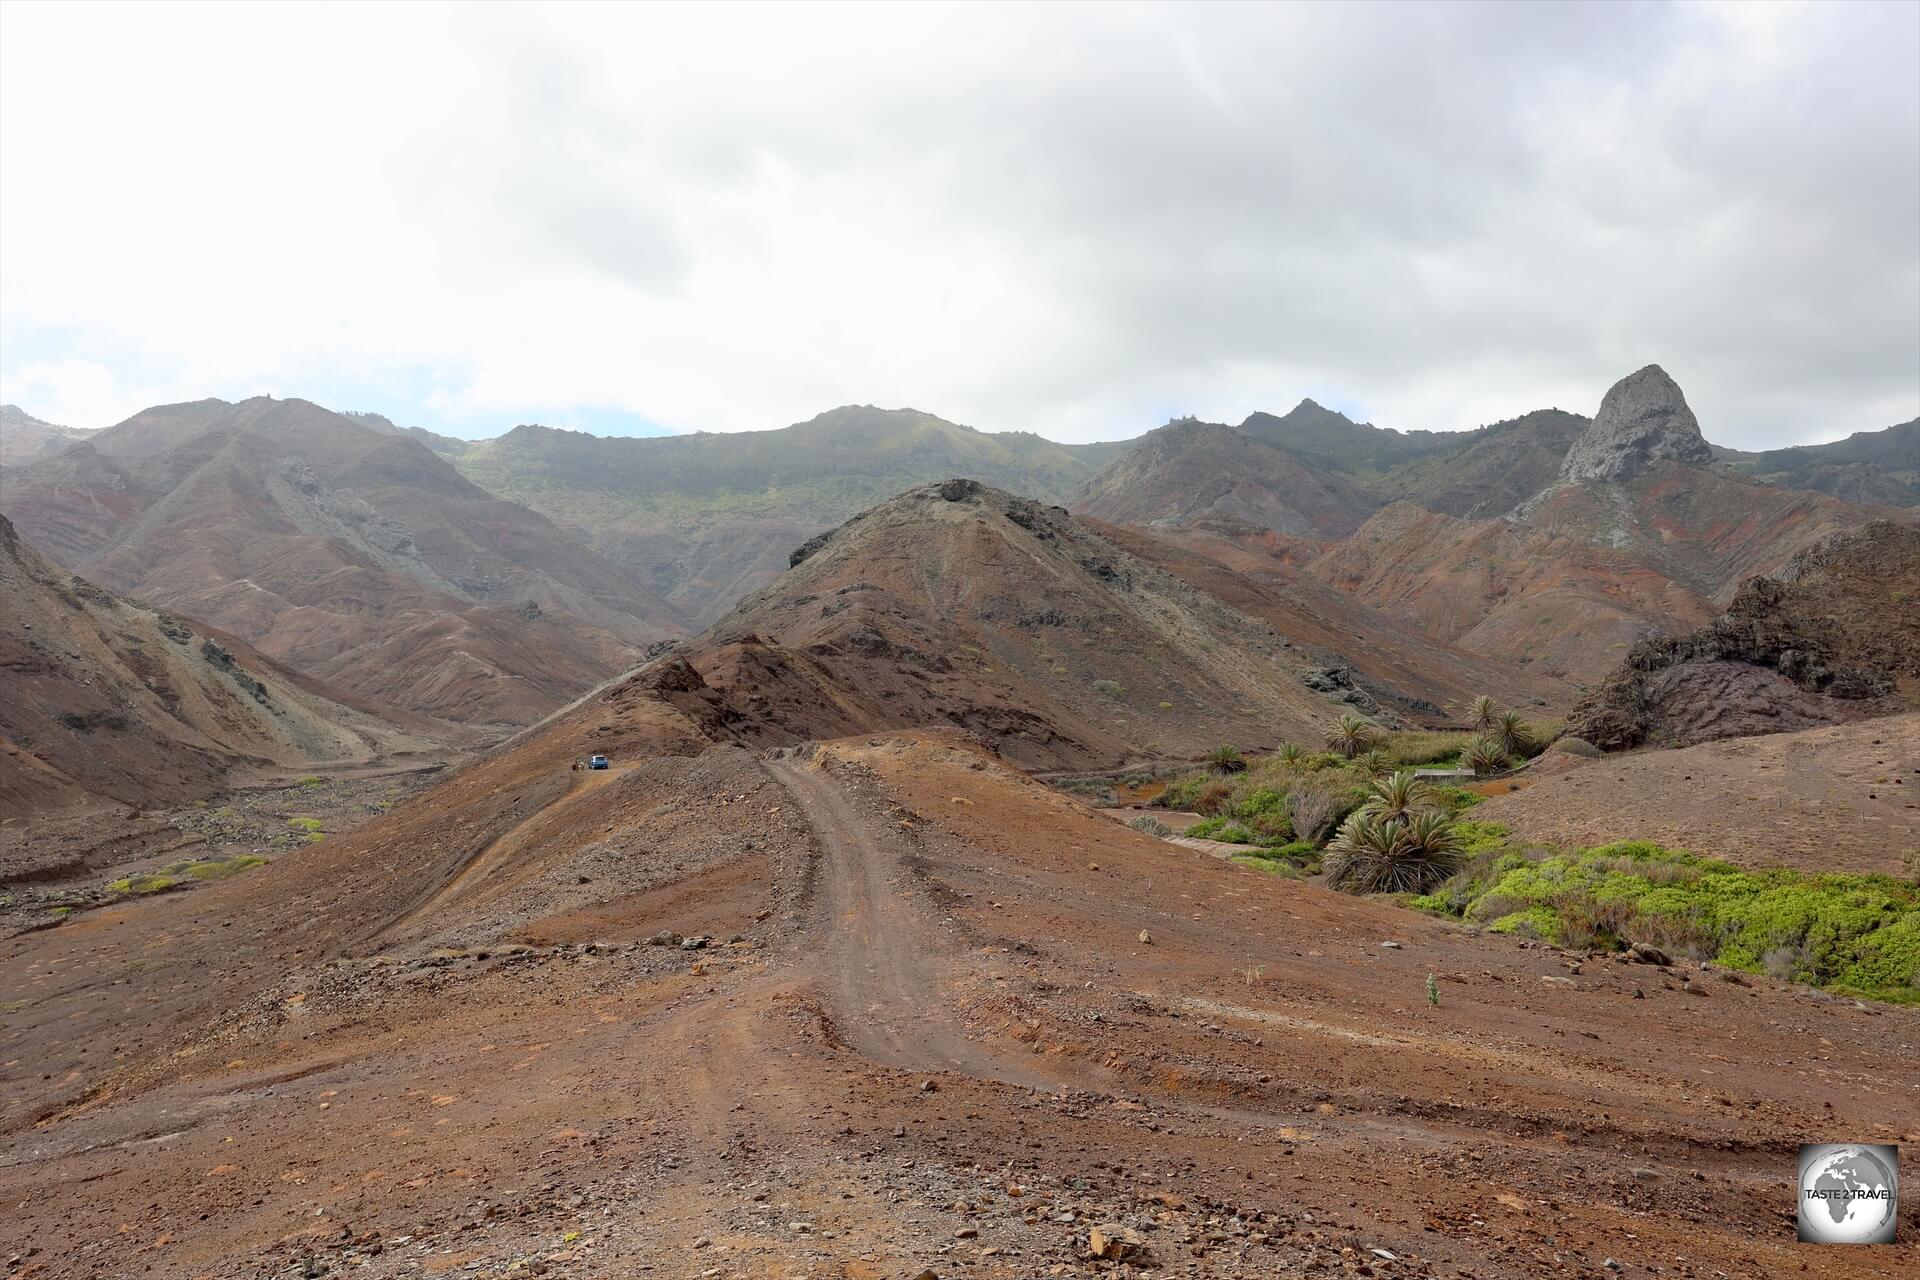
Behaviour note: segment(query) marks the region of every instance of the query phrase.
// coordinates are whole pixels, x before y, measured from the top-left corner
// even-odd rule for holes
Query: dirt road
[[[980,1278],[1121,1274],[1134,1264],[1088,1257],[1089,1229],[1113,1221],[1135,1233],[1156,1274],[1198,1276],[1895,1276],[1910,1272],[1911,1250],[1801,1247],[1792,1241],[1792,1161],[1800,1140],[1920,1141],[1920,1014],[1829,999],[1773,983],[1560,954],[1249,871],[1126,829],[939,733],[854,739],[765,765],[736,748],[647,762],[586,792],[533,773],[517,789],[482,771],[445,790],[440,845],[388,866],[412,846],[384,829],[234,883],[0,943],[0,1253],[13,1277],[569,1276]],[[370,903],[401,901],[437,875],[451,887],[375,956],[349,944]],[[470,928],[511,902],[490,940],[458,950],[428,944],[451,914]]]

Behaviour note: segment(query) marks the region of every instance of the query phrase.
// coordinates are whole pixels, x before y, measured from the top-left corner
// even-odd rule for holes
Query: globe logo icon
[[[1799,1239],[1804,1242],[1855,1244],[1884,1243],[1894,1241],[1898,1214],[1897,1148],[1889,1145],[1812,1144],[1801,1147],[1798,1217]]]

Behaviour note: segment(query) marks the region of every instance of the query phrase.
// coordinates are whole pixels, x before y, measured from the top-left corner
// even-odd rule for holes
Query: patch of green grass
[[[187,877],[200,882],[219,881],[263,865],[268,861],[261,856],[250,854],[240,854],[224,859],[208,859],[176,863],[162,869],[162,874]]]
[[[131,895],[139,895],[165,891],[173,888],[179,883],[175,878],[160,873],[146,873],[109,882],[106,888],[112,892]]]
[[[307,790],[327,786],[327,779],[316,775],[309,775],[299,779],[296,785]]]
[[[1407,899],[1408,905],[1480,923],[1495,932],[1524,934],[1569,947],[1615,949],[1635,940],[1730,968],[1772,975],[1851,995],[1920,1005],[1920,887],[1888,876],[1829,873],[1808,874],[1782,868],[1750,870],[1644,841],[1625,841],[1571,853],[1531,855],[1508,848],[1499,824],[1462,822],[1474,861],[1432,894]]]
[[[1377,746],[1396,767],[1435,765],[1456,761],[1474,735],[1466,732],[1425,730],[1391,732],[1383,735]]]
[[[298,816],[287,819],[287,825],[297,831],[308,833],[320,832],[324,827],[324,823],[320,818],[305,816]]]
[[[1290,861],[1245,854],[1234,854],[1229,860],[1235,864],[1284,878],[1295,879],[1303,878],[1307,873]]]

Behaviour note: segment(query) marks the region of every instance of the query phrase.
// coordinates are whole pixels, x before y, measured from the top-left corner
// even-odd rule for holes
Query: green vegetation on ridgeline
[[[1815,985],[1838,993],[1920,1005],[1920,886],[1885,876],[1829,873],[1808,874],[1782,868],[1750,870],[1643,841],[1619,842],[1570,854],[1514,849],[1498,823],[1460,823],[1472,861],[1434,892],[1404,899],[1409,906],[1574,949],[1616,950],[1636,941],[1727,967]]]

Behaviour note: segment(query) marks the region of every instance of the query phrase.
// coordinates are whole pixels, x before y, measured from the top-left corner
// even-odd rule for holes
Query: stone
[[[1088,1243],[1089,1252],[1095,1257],[1110,1260],[1139,1259],[1143,1253],[1143,1242],[1137,1233],[1119,1223],[1104,1223],[1092,1227],[1089,1232]]]
[[[1665,967],[1672,964],[1671,958],[1663,951],[1647,943],[1635,942],[1629,948],[1630,957],[1637,962]]]
[[[1561,484],[1628,481],[1651,463],[1668,460],[1697,464],[1712,462],[1713,455],[1679,386],[1659,365],[1649,365],[1615,383],[1606,394],[1594,421],[1568,451],[1559,476]]]
[[[1152,938],[1149,931],[1142,929],[1138,935],[1138,941],[1142,944],[1151,944]]]

